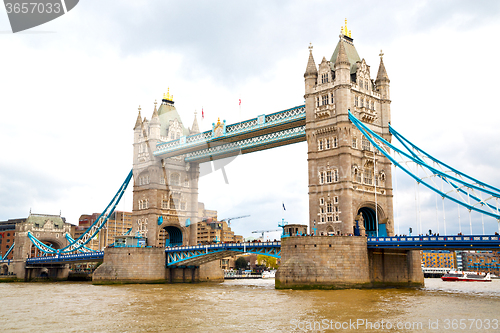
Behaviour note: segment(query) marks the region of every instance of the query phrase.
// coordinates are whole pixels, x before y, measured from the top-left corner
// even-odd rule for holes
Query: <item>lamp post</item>
[[[317,221],[313,220],[313,233],[314,237],[316,234],[316,230],[317,230],[316,226],[316,222]]]

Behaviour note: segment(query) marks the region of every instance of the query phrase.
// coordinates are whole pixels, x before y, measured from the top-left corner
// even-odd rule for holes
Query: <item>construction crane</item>
[[[253,233],[261,233],[261,237],[264,241],[264,233],[273,232],[279,232],[282,230],[278,229],[274,229],[276,230],[259,230],[251,232]]]
[[[242,216],[236,217],[226,218],[219,221],[226,221],[228,225],[229,228],[230,226],[230,221],[235,219],[239,219],[248,217],[251,215],[244,215],[246,216]]]

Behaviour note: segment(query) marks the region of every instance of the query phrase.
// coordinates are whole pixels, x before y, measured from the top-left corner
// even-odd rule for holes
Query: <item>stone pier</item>
[[[223,281],[223,273],[217,262],[209,263],[198,267],[176,268],[165,268],[166,259],[165,250],[162,248],[106,248],[104,251],[104,257],[103,264],[96,269],[93,274],[92,281],[97,284],[116,283],[153,283],[186,282]]]
[[[276,289],[334,289],[357,288],[397,287],[420,287],[424,284],[418,251],[398,250],[368,250],[366,237],[342,236],[315,236],[313,237],[287,237],[282,239],[281,248],[281,264],[277,272],[275,283]]]

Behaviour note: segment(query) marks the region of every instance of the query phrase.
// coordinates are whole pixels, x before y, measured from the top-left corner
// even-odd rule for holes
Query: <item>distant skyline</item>
[[[331,57],[346,17],[358,54],[368,62],[373,80],[378,69],[380,49],[391,83],[392,125],[417,145],[447,163],[492,185],[500,186],[498,159],[500,152],[498,128],[500,113],[496,99],[500,69],[495,64],[500,47],[496,41],[500,31],[500,3],[496,1],[408,1],[351,2],[313,1],[201,2],[143,1],[82,1],[72,10],[58,19],[24,32],[12,34],[6,13],[0,9],[2,79],[0,83],[0,220],[25,217],[30,213],[62,214],[70,223],[77,224],[79,215],[102,212],[132,167],[133,128],[140,104],[143,117],[151,118],[155,100],[159,101],[169,88],[185,126],[191,126],[196,110],[201,131],[208,130],[219,117],[231,123],[303,104],[305,67],[311,42],[316,64]],[[230,223],[234,232],[249,237],[254,230],[275,229],[282,217],[292,223],[308,224],[307,151],[305,143],[239,156],[225,167],[229,185],[219,170],[200,178],[199,199],[207,209],[217,210],[220,219],[236,216],[252,215]],[[441,205],[436,209],[436,195],[420,189],[420,207],[416,206],[414,182],[395,171],[395,221],[402,234],[417,226],[416,211],[421,209],[423,230],[436,230],[436,219],[443,222]],[[446,205],[446,219],[449,233],[457,233],[458,207]],[[117,209],[131,211],[131,187]],[[497,220],[484,218],[486,230],[492,233],[498,229]],[[474,233],[481,233],[483,219],[472,214]],[[462,230],[468,233],[469,213],[463,210],[461,214]]]

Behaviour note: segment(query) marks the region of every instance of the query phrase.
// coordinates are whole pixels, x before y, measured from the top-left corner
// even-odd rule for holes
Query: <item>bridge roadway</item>
[[[433,250],[500,250],[500,235],[463,235],[461,236],[406,236],[384,237],[367,237],[367,249]],[[259,243],[224,243],[205,245],[170,247],[165,249],[167,266],[196,266],[239,253],[252,253],[281,258],[281,242],[261,242]],[[99,261],[103,261],[104,251],[65,255],[31,258],[27,259],[27,265],[41,265]],[[0,263],[8,263],[12,260],[0,260]],[[321,236],[325,237],[339,237],[337,236]]]

